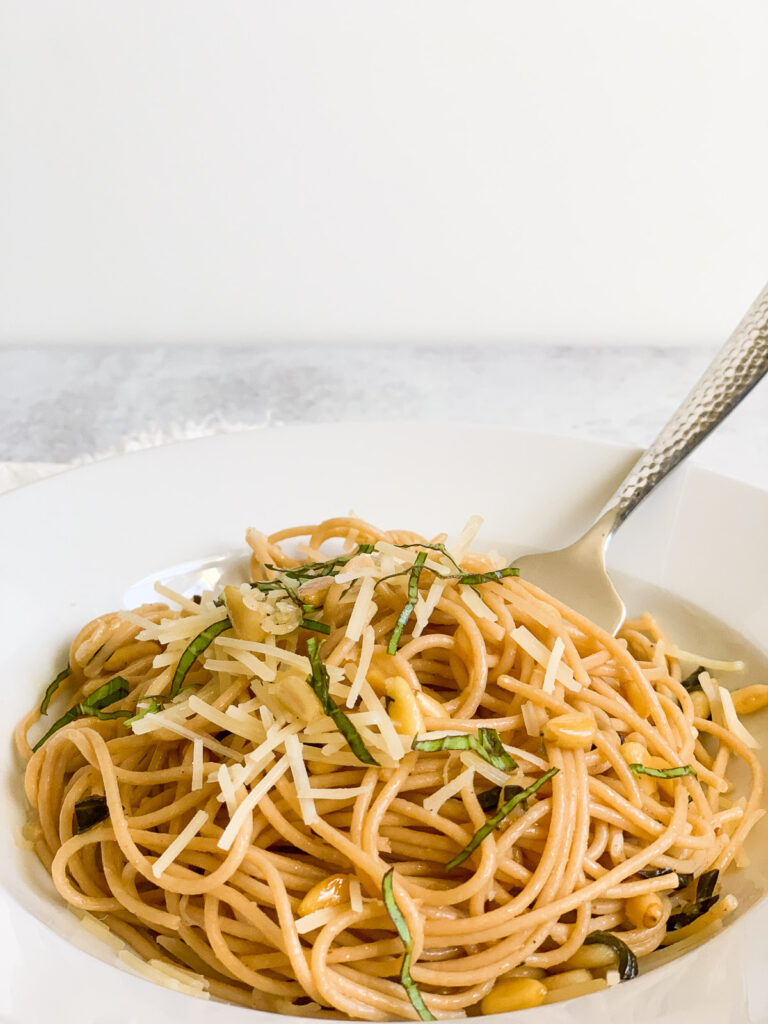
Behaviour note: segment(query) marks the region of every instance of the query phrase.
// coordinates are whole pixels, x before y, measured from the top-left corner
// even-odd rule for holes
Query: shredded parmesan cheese
[[[313,798],[317,795],[312,793],[304,759],[302,745],[296,735],[292,734],[285,738],[285,750],[288,757],[303,820],[306,825],[311,825],[317,820],[318,816]]]
[[[323,926],[329,922],[335,915],[337,907],[327,907],[308,914],[296,920],[296,929],[299,934],[304,934]]]
[[[345,637],[354,643],[359,642],[364,629],[371,617],[371,607],[374,588],[374,580],[369,577],[363,579],[345,631]]]
[[[669,652],[669,656],[680,660],[687,661],[714,671],[725,672],[740,672],[744,670],[745,666],[744,662],[740,660],[718,660],[687,651],[673,645]]]
[[[81,915],[78,914],[79,921],[84,929],[111,948],[113,951],[118,952],[125,948],[125,943],[116,935],[110,930],[106,924],[96,918],[91,914],[86,912]]]
[[[546,669],[550,661],[551,653],[547,647],[542,643],[524,626],[519,626],[510,634],[513,640],[540,665]],[[566,689],[575,692],[581,689],[581,684],[575,680],[571,669],[561,662],[555,669],[555,677]]]
[[[467,522],[458,537],[446,548],[458,564],[468,551],[470,545],[474,540],[484,521],[482,517],[478,515],[472,515]]]
[[[474,766],[468,768],[424,800],[423,805],[424,809],[431,812],[437,812],[444,803],[455,795],[460,792],[465,785],[470,785],[474,776]]]
[[[554,643],[547,662],[542,688],[543,692],[549,694],[553,693],[555,689],[556,675],[559,668],[564,648],[564,643],[561,637],[557,637]]]
[[[494,622],[498,621],[498,617],[485,603],[478,593],[469,586],[459,585],[459,594],[462,601],[477,617],[487,619]]]
[[[507,773],[496,767],[490,764],[473,751],[468,750],[459,752],[460,759],[464,765],[472,769],[485,778],[495,784],[503,786],[509,783],[509,777]]]
[[[200,739],[196,738],[193,742],[192,769],[192,778],[191,789],[195,791],[203,788],[203,745]]]
[[[346,701],[346,706],[351,709],[357,700],[369,669],[375,643],[375,632],[372,626],[367,625],[362,632],[362,642],[357,667]]]
[[[200,735],[168,718],[161,718],[159,714],[148,714],[137,722],[133,723],[132,728],[134,732],[144,733],[162,729],[166,729],[191,741],[198,739],[205,747],[222,756],[243,762],[243,755],[206,735]],[[144,725],[140,730],[136,727]]]
[[[305,656],[299,655],[294,652],[281,648],[275,645],[229,637],[220,636],[216,638],[216,643],[231,650],[249,651],[278,659],[284,663],[294,665],[308,674],[312,671],[309,659]]]
[[[361,885],[358,879],[351,877],[349,884],[350,906],[352,911],[356,913],[362,913],[363,909],[363,903]]]
[[[289,768],[289,758],[284,755],[248,794],[238,807],[221,836],[217,844],[220,849],[229,850],[239,831],[258,802],[275,784]]]
[[[759,748],[760,744],[744,726],[740,721],[736,712],[730,692],[723,687],[718,687],[724,721],[727,728],[747,746],[753,749]]]
[[[427,625],[441,598],[445,589],[446,583],[440,580],[434,580],[425,598],[419,593],[415,608],[415,623],[412,635],[414,639],[422,635],[424,629]]]
[[[250,722],[243,719],[237,718],[215,708],[200,699],[195,694],[189,697],[189,706],[191,710],[213,724],[234,734],[257,743],[261,742],[263,738],[263,727],[260,721],[252,718]]]
[[[152,873],[156,878],[160,878],[169,865],[179,856],[208,820],[209,816],[207,812],[199,809],[187,825],[176,837],[169,846],[152,865]]]
[[[537,706],[531,701],[525,701],[522,705],[521,710],[524,724],[526,731],[529,736],[536,737],[540,736],[540,725]]]

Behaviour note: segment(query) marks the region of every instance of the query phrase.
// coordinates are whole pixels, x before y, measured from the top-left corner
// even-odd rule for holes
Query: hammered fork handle
[[[611,534],[661,480],[722,422],[768,371],[768,285],[765,286],[735,330],[673,416],[634,466],[618,490],[610,511],[616,514],[608,529]],[[602,519],[610,519],[607,513]]]

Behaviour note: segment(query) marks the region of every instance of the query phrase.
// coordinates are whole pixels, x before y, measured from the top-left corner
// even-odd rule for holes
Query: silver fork
[[[768,371],[768,284],[755,300],[736,329],[675,413],[631,470],[616,492],[608,508],[579,540],[567,547],[555,551],[524,556],[516,560],[522,576],[546,590],[615,635],[624,620],[626,609],[606,570],[605,553],[613,534],[643,499],[722,422]]]

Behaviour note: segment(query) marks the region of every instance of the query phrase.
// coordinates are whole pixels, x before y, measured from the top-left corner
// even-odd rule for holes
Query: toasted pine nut
[[[311,721],[322,713],[319,700],[311,688],[307,685],[306,680],[303,676],[286,674],[277,681],[264,684],[267,693],[282,709],[289,720],[296,718],[306,721]]]
[[[556,989],[578,984],[582,984],[593,980],[591,973],[587,970],[582,968],[565,971],[548,977],[544,979],[544,983],[549,991]]]
[[[623,743],[620,749],[623,758],[627,764],[644,764],[645,759],[648,755],[647,747],[637,742],[628,740]]]
[[[649,893],[627,899],[625,906],[625,913],[628,919],[635,927],[644,929],[651,928],[658,924],[662,919],[664,912],[662,901],[657,893]]]
[[[385,694],[393,699],[387,711],[399,735],[414,736],[424,731],[424,720],[414,692],[405,678],[398,676],[393,676],[385,680]]]
[[[544,727],[544,735],[545,739],[564,749],[587,749],[591,746],[597,730],[596,721],[588,714],[579,712],[569,712],[549,719]]]
[[[755,684],[732,691],[731,695],[736,713],[740,715],[754,713],[768,706],[768,685],[760,684]]]
[[[541,1005],[546,997],[547,989],[542,981],[531,978],[510,978],[499,982],[494,987],[481,1001],[481,1010],[484,1015],[494,1014],[529,1008]]]
[[[321,909],[336,906],[348,899],[349,881],[346,875],[334,875],[320,881],[308,891],[301,901],[298,907],[298,916],[302,917]]]
[[[674,800],[675,790],[675,785],[678,779],[656,779],[652,780],[657,784],[659,790]],[[663,770],[673,767],[667,761],[659,757],[653,756],[648,756],[643,764],[647,767]],[[643,778],[649,779],[652,777],[644,776]]]
[[[705,719],[710,717],[711,711],[708,699],[706,695],[703,691],[699,690],[691,693],[690,695],[693,706],[695,717]]]
[[[244,602],[244,596],[238,586],[228,585],[224,587],[224,595],[227,611],[232,622],[235,634],[239,638],[259,642],[263,641],[266,635],[261,625],[262,615],[254,609],[248,608]]]
[[[633,679],[629,679],[624,684],[627,698],[632,706],[642,718],[649,718],[652,709],[650,701],[647,695],[638,683]]]
[[[583,968],[588,969],[610,967],[617,961],[617,954],[610,946],[599,943],[585,945],[580,948],[562,965],[568,969]]]

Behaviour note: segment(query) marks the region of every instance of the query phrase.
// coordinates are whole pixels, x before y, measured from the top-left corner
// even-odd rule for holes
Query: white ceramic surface
[[[632,449],[484,427],[400,423],[288,428],[216,437],[149,451],[79,469],[0,498],[0,618],[6,629],[0,805],[6,827],[0,830],[0,946],[0,1020],[16,1024],[98,1024],[169,1023],[182,1017],[191,1024],[228,1024],[255,1019],[252,1011],[199,1001],[154,986],[112,966],[112,954],[83,931],[59,901],[33,855],[16,847],[13,834],[23,818],[19,767],[11,753],[10,733],[16,720],[39,696],[77,627],[95,614],[122,606],[126,594],[143,578],[238,548],[247,524],[267,529],[345,512],[349,509],[388,527],[407,526],[424,532],[457,531],[472,511],[487,517],[479,542],[513,553],[570,540],[597,512],[634,459]],[[632,610],[650,605],[682,644],[715,656],[746,654],[753,668],[749,679],[765,678],[768,624],[768,494],[689,466],[673,476],[623,527],[609,555]],[[768,916],[763,905],[695,953],[610,991],[546,1009],[547,1024],[605,1021],[706,1024],[768,1020],[768,985],[758,955]],[[726,883],[748,907],[768,888],[768,844],[764,828],[750,848],[754,866]],[[515,1024],[544,1020],[541,1010],[516,1015]],[[768,738],[759,720],[749,727]],[[707,615],[692,614],[691,604],[706,610]]]

